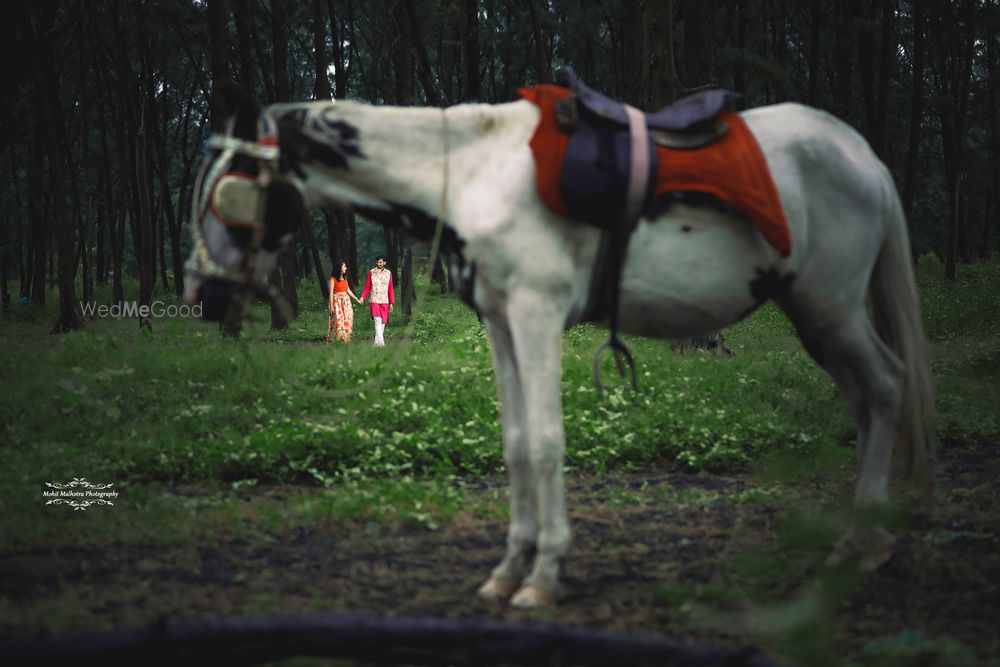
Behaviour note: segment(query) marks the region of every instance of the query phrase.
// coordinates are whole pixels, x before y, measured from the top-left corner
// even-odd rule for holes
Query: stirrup
[[[633,391],[637,390],[637,376],[633,358],[627,347],[620,341],[616,335],[612,335],[606,342],[599,347],[594,357],[593,368],[597,389],[606,390],[612,387],[603,383],[601,376],[600,365],[601,355],[605,349],[612,349],[613,357],[620,377],[626,377],[626,367],[622,360],[623,355],[627,362],[631,377],[630,387]]]

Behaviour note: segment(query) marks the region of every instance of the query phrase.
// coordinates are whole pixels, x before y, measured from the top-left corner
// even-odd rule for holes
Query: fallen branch
[[[80,659],[107,667],[114,665],[182,664],[186,667],[203,664],[252,665],[294,656],[357,659],[379,664],[446,665],[592,666],[718,667],[723,666],[768,667],[772,664],[751,649],[691,644],[650,636],[629,636],[544,622],[507,623],[487,620],[457,620],[430,618],[384,618],[327,614],[281,615],[166,621],[149,628],[125,628],[63,636],[0,640],[0,656],[6,664],[50,664],[61,659]]]

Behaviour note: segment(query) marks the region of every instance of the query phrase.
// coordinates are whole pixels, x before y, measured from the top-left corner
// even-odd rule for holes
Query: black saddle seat
[[[649,130],[673,133],[702,132],[723,109],[740,109],[742,96],[724,89],[708,89],[688,96],[656,112],[644,114]],[[614,100],[586,85],[571,66],[565,66],[556,71],[556,83],[573,91],[579,108],[597,118],[627,128],[628,122],[623,103]]]

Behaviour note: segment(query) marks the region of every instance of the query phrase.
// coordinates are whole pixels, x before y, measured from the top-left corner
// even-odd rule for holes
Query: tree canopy
[[[298,3],[282,0],[45,0],[10,5],[4,48],[0,150],[0,284],[5,306],[18,297],[43,304],[48,286],[58,285],[60,309],[56,332],[84,326],[78,303],[92,299],[94,286],[111,283],[116,300],[124,299],[123,280],[137,278],[143,303],[159,293],[182,293],[182,265],[188,251],[184,209],[206,133],[222,124],[227,111],[218,84],[235,80],[263,102],[354,97],[381,104],[446,106],[466,101],[503,102],[513,99],[518,87],[551,80],[554,67],[572,63],[589,83],[639,107],[656,108],[704,86],[720,85],[744,94],[749,106],[794,100],[824,109],[857,127],[892,171],[907,209],[915,252],[937,252],[953,279],[960,263],[995,253],[1000,242],[1000,66],[1000,2],[996,0],[719,0],[610,1],[606,0],[314,0]],[[303,222],[303,232],[272,278],[293,296],[295,279],[316,280],[323,291],[333,261],[346,260],[354,277],[374,253],[384,251],[406,290],[412,285],[413,247],[396,229],[372,227],[346,209],[328,209]],[[445,271],[435,273],[447,290]]]

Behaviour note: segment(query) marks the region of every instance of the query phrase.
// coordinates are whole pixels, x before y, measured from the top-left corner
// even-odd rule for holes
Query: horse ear
[[[231,82],[219,82],[218,87],[219,92],[223,98],[228,116],[235,116],[236,120],[233,132],[234,136],[245,139],[255,139],[257,132],[257,121],[260,111],[260,107],[252,93],[243,87]]]

